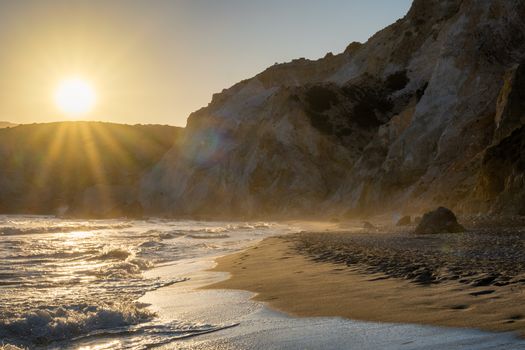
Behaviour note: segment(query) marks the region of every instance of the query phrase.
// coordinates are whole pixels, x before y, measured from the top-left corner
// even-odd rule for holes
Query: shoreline
[[[202,289],[222,289],[245,290],[255,293],[254,300],[266,303],[272,308],[297,317],[338,317],[361,321],[413,324],[447,327],[468,328],[500,332],[514,332],[525,337],[525,288],[522,284],[492,285],[473,285],[445,279],[439,283],[419,284],[412,280],[394,277],[361,264],[349,264],[331,261],[327,256],[314,258],[311,253],[299,244],[303,236],[310,234],[325,237],[341,233],[324,232],[320,233],[304,233],[267,238],[258,244],[243,251],[216,259],[217,265],[212,271],[228,272],[231,278],[207,286]],[[331,245],[332,251],[338,248]]]

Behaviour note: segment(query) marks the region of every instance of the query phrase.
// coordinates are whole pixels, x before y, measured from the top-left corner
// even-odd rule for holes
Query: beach
[[[447,327],[474,328],[488,331],[525,333],[525,301],[522,257],[523,237],[521,227],[510,227],[494,233],[480,229],[457,235],[414,235],[405,229],[394,232],[305,232],[284,236],[267,238],[259,244],[242,252],[220,258],[214,270],[228,272],[232,277],[205,288],[247,290],[256,293],[253,299],[267,303],[271,308],[302,317],[340,317],[356,320],[379,322],[420,324]]]
[[[345,296],[342,289],[338,289],[342,283],[349,283],[356,290],[360,289],[363,295],[367,292],[367,280],[375,276],[352,277],[352,273],[331,272],[340,268],[333,264],[308,261],[302,254],[294,253],[290,244],[306,234],[291,232],[284,235],[273,236],[260,241],[256,241],[232,254],[180,260],[174,265],[168,265],[148,271],[147,277],[172,278],[176,276],[187,276],[187,281],[149,292],[139,301],[149,304],[160,320],[185,320],[193,324],[211,324],[223,326],[220,330],[183,339],[164,345],[160,349],[317,349],[427,349],[525,349],[525,341],[517,336],[515,332],[487,332],[461,326],[445,327],[392,319],[386,323],[380,315],[389,310],[380,304],[362,304],[372,301],[372,296],[368,300],[356,298],[355,302],[363,305],[360,311],[365,315],[371,311],[377,316],[377,321],[365,316],[361,319],[354,313],[342,312],[357,293]],[[293,226],[309,230],[316,229],[330,235],[348,235],[332,223],[287,223]],[[387,298],[401,292],[401,286],[390,295],[386,288],[373,295]],[[380,280],[383,286],[392,281]],[[353,226],[352,230],[357,233],[361,229]],[[329,275],[334,275],[341,279],[332,279]]]
[[[0,226],[3,276],[0,280],[3,297],[0,303],[0,349],[24,348],[49,349],[142,349],[156,347],[163,349],[339,349],[343,348],[364,349],[525,349],[525,341],[515,335],[521,323],[520,314],[511,314],[508,325],[499,329],[490,325],[497,317],[479,317],[488,325],[462,324],[459,315],[455,323],[444,319],[456,312],[470,317],[469,310],[477,307],[473,301],[464,301],[469,307],[454,306],[456,310],[442,311],[440,322],[403,309],[413,304],[422,307],[429,295],[419,295],[412,282],[389,278],[378,272],[363,272],[329,260],[357,255],[348,250],[360,247],[346,240],[360,240],[377,246],[382,233],[371,234],[354,225],[314,222],[206,222],[153,219],[145,221],[115,220],[82,221],[33,216],[4,216]],[[481,302],[496,296],[508,301],[509,296],[500,291],[472,298]],[[423,286],[430,296],[439,292],[434,287],[444,288],[444,282]],[[403,233],[385,234],[403,246]],[[40,279],[32,277],[30,284],[25,282],[36,272],[45,271]],[[482,331],[474,328],[511,331],[502,333]],[[520,284],[512,283],[502,288],[513,288]],[[428,311],[440,304],[426,305]],[[486,286],[475,289],[481,291],[494,287]],[[377,249],[388,256],[389,249]],[[392,266],[404,266],[393,259]],[[21,256],[19,247],[29,254]],[[329,247],[339,246],[339,253]],[[514,298],[516,306],[522,299]],[[39,288],[38,296],[31,292]]]

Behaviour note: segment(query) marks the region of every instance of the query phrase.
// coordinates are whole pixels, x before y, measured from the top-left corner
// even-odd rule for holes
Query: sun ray
[[[57,160],[61,156],[61,152],[65,141],[66,129],[67,128],[65,124],[60,124],[57,129],[56,134],[49,146],[40,160],[40,161],[35,172],[35,176],[32,190],[27,195],[24,201],[27,206],[32,206],[43,193],[42,192],[46,190],[46,185],[50,176],[51,171],[53,170]],[[50,135],[44,135],[45,130],[44,128],[40,135],[35,135],[32,142],[37,143],[39,137],[44,137]]]
[[[112,154],[112,156],[115,160],[123,163],[122,165],[127,169],[135,167],[136,165],[131,156],[125,151],[125,147],[117,142],[115,137],[109,133],[109,132],[106,128],[98,126],[98,127],[94,126],[93,131],[100,139],[103,144],[104,149],[105,149]]]
[[[75,165],[75,158],[76,160],[80,151],[78,144],[78,139],[79,135],[78,124],[74,123],[68,123],[67,131],[65,136],[66,140],[65,146],[62,152],[63,156],[62,160],[63,164],[58,170],[59,171],[58,178],[60,187],[61,195],[67,199],[74,193],[74,186],[80,185],[79,169]]]
[[[104,166],[101,155],[96,136],[92,129],[92,126],[88,124],[84,124],[80,126],[80,131],[82,135],[82,144],[87,156],[88,167],[95,181],[95,185],[100,185],[94,190],[101,203],[101,207],[105,207],[107,208],[111,207],[114,202],[112,195],[108,191],[107,185],[110,185],[110,181],[106,173],[103,168]]]
[[[109,181],[105,173],[102,168],[103,164],[101,160],[100,151],[97,146],[97,142],[89,124],[82,124],[80,127],[80,131],[82,138],[82,145],[87,157],[87,161],[89,162],[89,169],[93,178],[97,183],[105,184]]]
[[[42,169],[40,169],[41,173],[38,179],[39,186],[47,183],[48,177],[51,170],[56,161],[60,156],[62,151],[66,136],[67,130],[67,125],[61,124],[58,128],[57,133],[53,141],[50,145],[42,161]]]

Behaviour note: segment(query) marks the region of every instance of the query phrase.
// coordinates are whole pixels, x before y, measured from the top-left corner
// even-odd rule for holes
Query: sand
[[[476,278],[459,281],[457,276],[453,276],[448,272],[442,274],[431,271],[436,278],[419,284],[412,276],[408,278],[394,277],[397,270],[381,270],[383,260],[374,258],[375,251],[382,255],[385,249],[374,240],[362,255],[371,258],[363,261],[346,261],[344,249],[334,255],[341,244],[333,238],[344,233],[322,233],[312,234],[305,233],[288,236],[267,238],[257,245],[239,253],[219,258],[215,270],[229,272],[232,277],[204,288],[249,290],[256,293],[255,300],[265,302],[272,308],[297,316],[305,317],[324,316],[338,316],[356,320],[398,323],[412,323],[441,326],[474,328],[493,331],[515,331],[525,336],[525,296],[523,283],[516,280],[511,283],[497,283],[498,279],[476,286]],[[401,262],[394,260],[387,254],[388,261],[393,261],[393,266],[416,263],[411,258],[404,262],[403,254],[396,252],[393,256],[401,255]],[[319,242],[326,239],[331,244],[326,247],[326,255],[319,251]],[[439,251],[455,251],[444,246],[439,246]],[[312,239],[317,240],[315,244],[304,244]],[[424,260],[425,254],[414,259]],[[473,274],[466,268],[465,275]],[[433,265],[438,271],[442,265]],[[380,265],[374,267],[374,261]]]

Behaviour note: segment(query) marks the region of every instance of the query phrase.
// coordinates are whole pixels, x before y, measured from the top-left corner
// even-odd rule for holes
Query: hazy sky
[[[189,113],[207,104],[212,94],[254,75],[276,62],[285,62],[298,57],[320,58],[330,51],[340,53],[351,41],[365,41],[372,34],[404,15],[410,6],[411,0],[94,0],[0,0],[0,120],[22,123],[63,120],[67,119],[54,104],[53,93],[60,81],[71,76],[81,76],[94,86],[99,100],[94,110],[80,119],[135,123],[158,123],[184,126]]]

